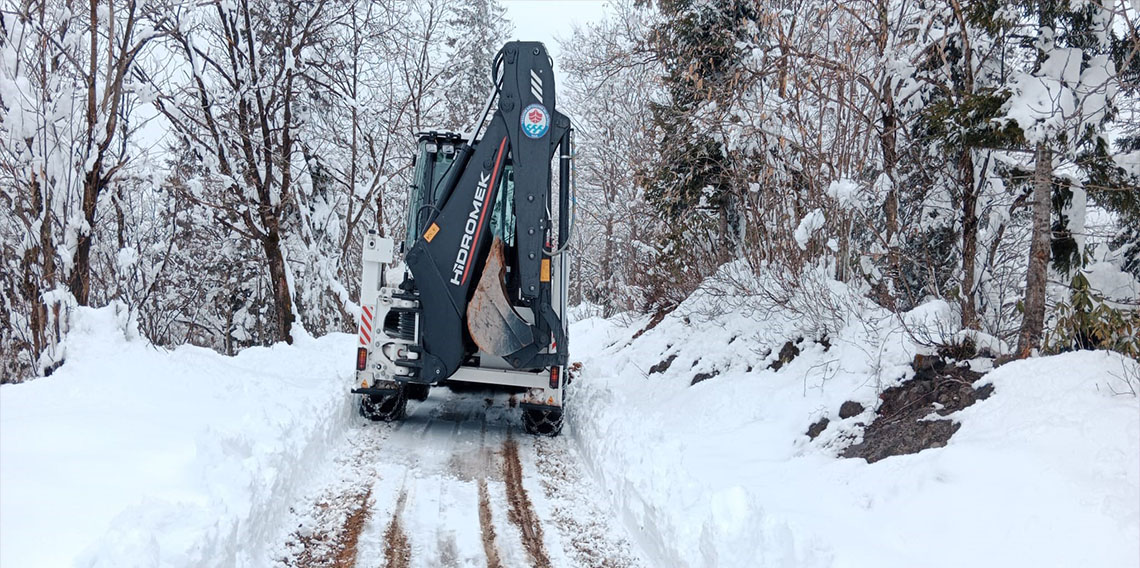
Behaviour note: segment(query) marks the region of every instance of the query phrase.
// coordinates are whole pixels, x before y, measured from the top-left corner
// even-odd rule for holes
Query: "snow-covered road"
[[[349,432],[329,470],[294,509],[290,532],[283,536],[282,566],[491,567],[628,567],[643,566],[625,534],[580,463],[571,437],[535,438],[522,431],[520,415],[509,394],[486,391],[455,392],[437,387],[425,403],[410,402],[406,420],[391,424],[360,421],[359,427]]]

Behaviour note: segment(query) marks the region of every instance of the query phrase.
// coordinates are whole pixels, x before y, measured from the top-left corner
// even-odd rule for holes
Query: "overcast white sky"
[[[563,76],[558,65],[560,56],[557,38],[569,38],[575,25],[581,25],[602,19],[611,11],[610,2],[603,0],[501,0],[506,9],[507,16],[514,24],[512,39],[543,42],[555,62],[556,81],[560,81]]]

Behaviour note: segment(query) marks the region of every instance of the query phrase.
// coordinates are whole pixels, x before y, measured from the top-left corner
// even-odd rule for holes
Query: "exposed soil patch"
[[[653,315],[647,325],[632,336],[631,341],[636,340],[647,331],[651,330],[661,323],[668,314],[672,312],[675,308],[675,306],[660,310]]]
[[[487,568],[502,568],[502,566],[495,542],[496,536],[492,520],[492,513],[488,497],[487,486],[485,479],[480,479],[478,483],[479,506],[478,509],[482,540],[487,562]]]
[[[649,368],[649,374],[663,373],[668,370],[671,365],[678,358],[677,354],[670,354],[667,358]]]
[[[401,516],[407,497],[407,493],[404,489],[398,498],[393,514],[384,535],[385,547],[385,568],[407,568],[410,562],[410,543],[406,534],[402,528]]]
[[[809,426],[807,433],[810,439],[814,440],[817,437],[825,430],[829,424],[829,418],[823,417],[818,421]]]
[[[320,532],[309,534],[294,533],[294,539],[286,545],[290,548],[299,546],[301,550],[284,562],[286,566],[301,568],[351,568],[355,562],[359,538],[370,512],[371,500],[371,488],[367,492],[346,494],[330,500],[318,503],[316,515],[319,520],[330,519],[325,522],[320,522],[320,526],[330,528]],[[344,516],[339,523],[330,517]]]
[[[541,525],[522,482],[523,477],[521,464],[519,459],[517,443],[511,438],[504,443],[503,450],[504,461],[503,466],[504,479],[509,506],[508,519],[519,528],[522,538],[522,545],[529,555],[533,568],[550,568],[551,564],[543,543],[543,533]]]
[[[974,390],[972,384],[983,375],[966,367],[948,366],[938,358],[916,357],[914,365],[916,373],[913,379],[883,392],[880,396],[881,402],[873,422],[865,428],[862,442],[848,447],[841,456],[851,458],[865,458],[870,464],[891,456],[916,453],[925,449],[943,447],[961,425],[951,420],[922,420],[933,413],[945,416],[985,399],[992,393],[992,384]]]
[[[719,374],[719,371],[714,370],[706,373],[699,373],[694,376],[691,382],[691,386],[696,384],[713,378]]]
[[[839,412],[839,416],[841,419],[845,419],[853,417],[863,413],[865,409],[863,405],[854,401],[846,401],[841,406]]]
[[[770,364],[769,368],[777,371],[785,365],[791,362],[794,358],[800,354],[800,349],[795,345],[803,339],[801,338],[795,342],[791,341],[786,342],[778,354],[778,359]]]
[[[997,355],[986,350],[984,353],[979,350],[975,342],[970,337],[966,337],[959,340],[949,342],[942,345],[938,346],[937,351],[938,356],[950,360],[968,360],[979,356],[983,356],[992,358]]]

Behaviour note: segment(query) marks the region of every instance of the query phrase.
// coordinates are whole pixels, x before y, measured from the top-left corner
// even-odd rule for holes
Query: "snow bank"
[[[571,355],[585,363],[582,376],[572,387],[569,409],[573,433],[584,455],[655,565],[685,567],[787,567],[1136,566],[1140,559],[1140,404],[1124,379],[1140,376],[1140,364],[1102,352],[1081,352],[1008,364],[981,379],[995,384],[994,396],[952,416],[963,424],[946,447],[868,464],[862,459],[837,459],[839,448],[859,437],[881,390],[913,375],[908,364],[918,348],[891,318],[870,309],[824,339],[805,318],[750,302],[696,295],[638,339],[631,339],[650,319],[611,321],[591,317],[572,325]],[[907,316],[908,326],[933,331],[943,325],[948,305],[932,302]],[[837,410],[846,399],[863,403],[867,412],[841,420]],[[826,416],[831,424],[815,441],[805,435],[808,425]],[[776,370],[772,368],[789,341],[801,352]],[[702,316],[718,305],[723,314]]]
[[[232,359],[193,346],[167,351],[147,345],[112,309],[78,309],[67,345],[68,361],[51,377],[0,387],[0,566],[263,566],[288,507],[313,471],[328,458],[326,448],[354,419],[345,391],[351,378],[352,336],[338,334],[317,340],[300,338],[295,345],[248,349]]]

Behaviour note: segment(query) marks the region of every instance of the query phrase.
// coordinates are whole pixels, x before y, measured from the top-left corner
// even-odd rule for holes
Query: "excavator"
[[[493,88],[481,114],[466,134],[432,131],[418,134],[415,168],[408,201],[406,237],[400,242],[371,231],[364,238],[359,330],[355,382],[350,392],[360,396],[359,410],[368,420],[403,420],[409,399],[425,400],[431,387],[462,382],[511,388],[521,395],[522,423],[529,434],[555,436],[562,430],[568,347],[566,307],[571,229],[571,120],[556,109],[553,64],[542,42],[507,42],[494,59],[491,73]],[[558,165],[557,193],[552,192],[553,163]]]

